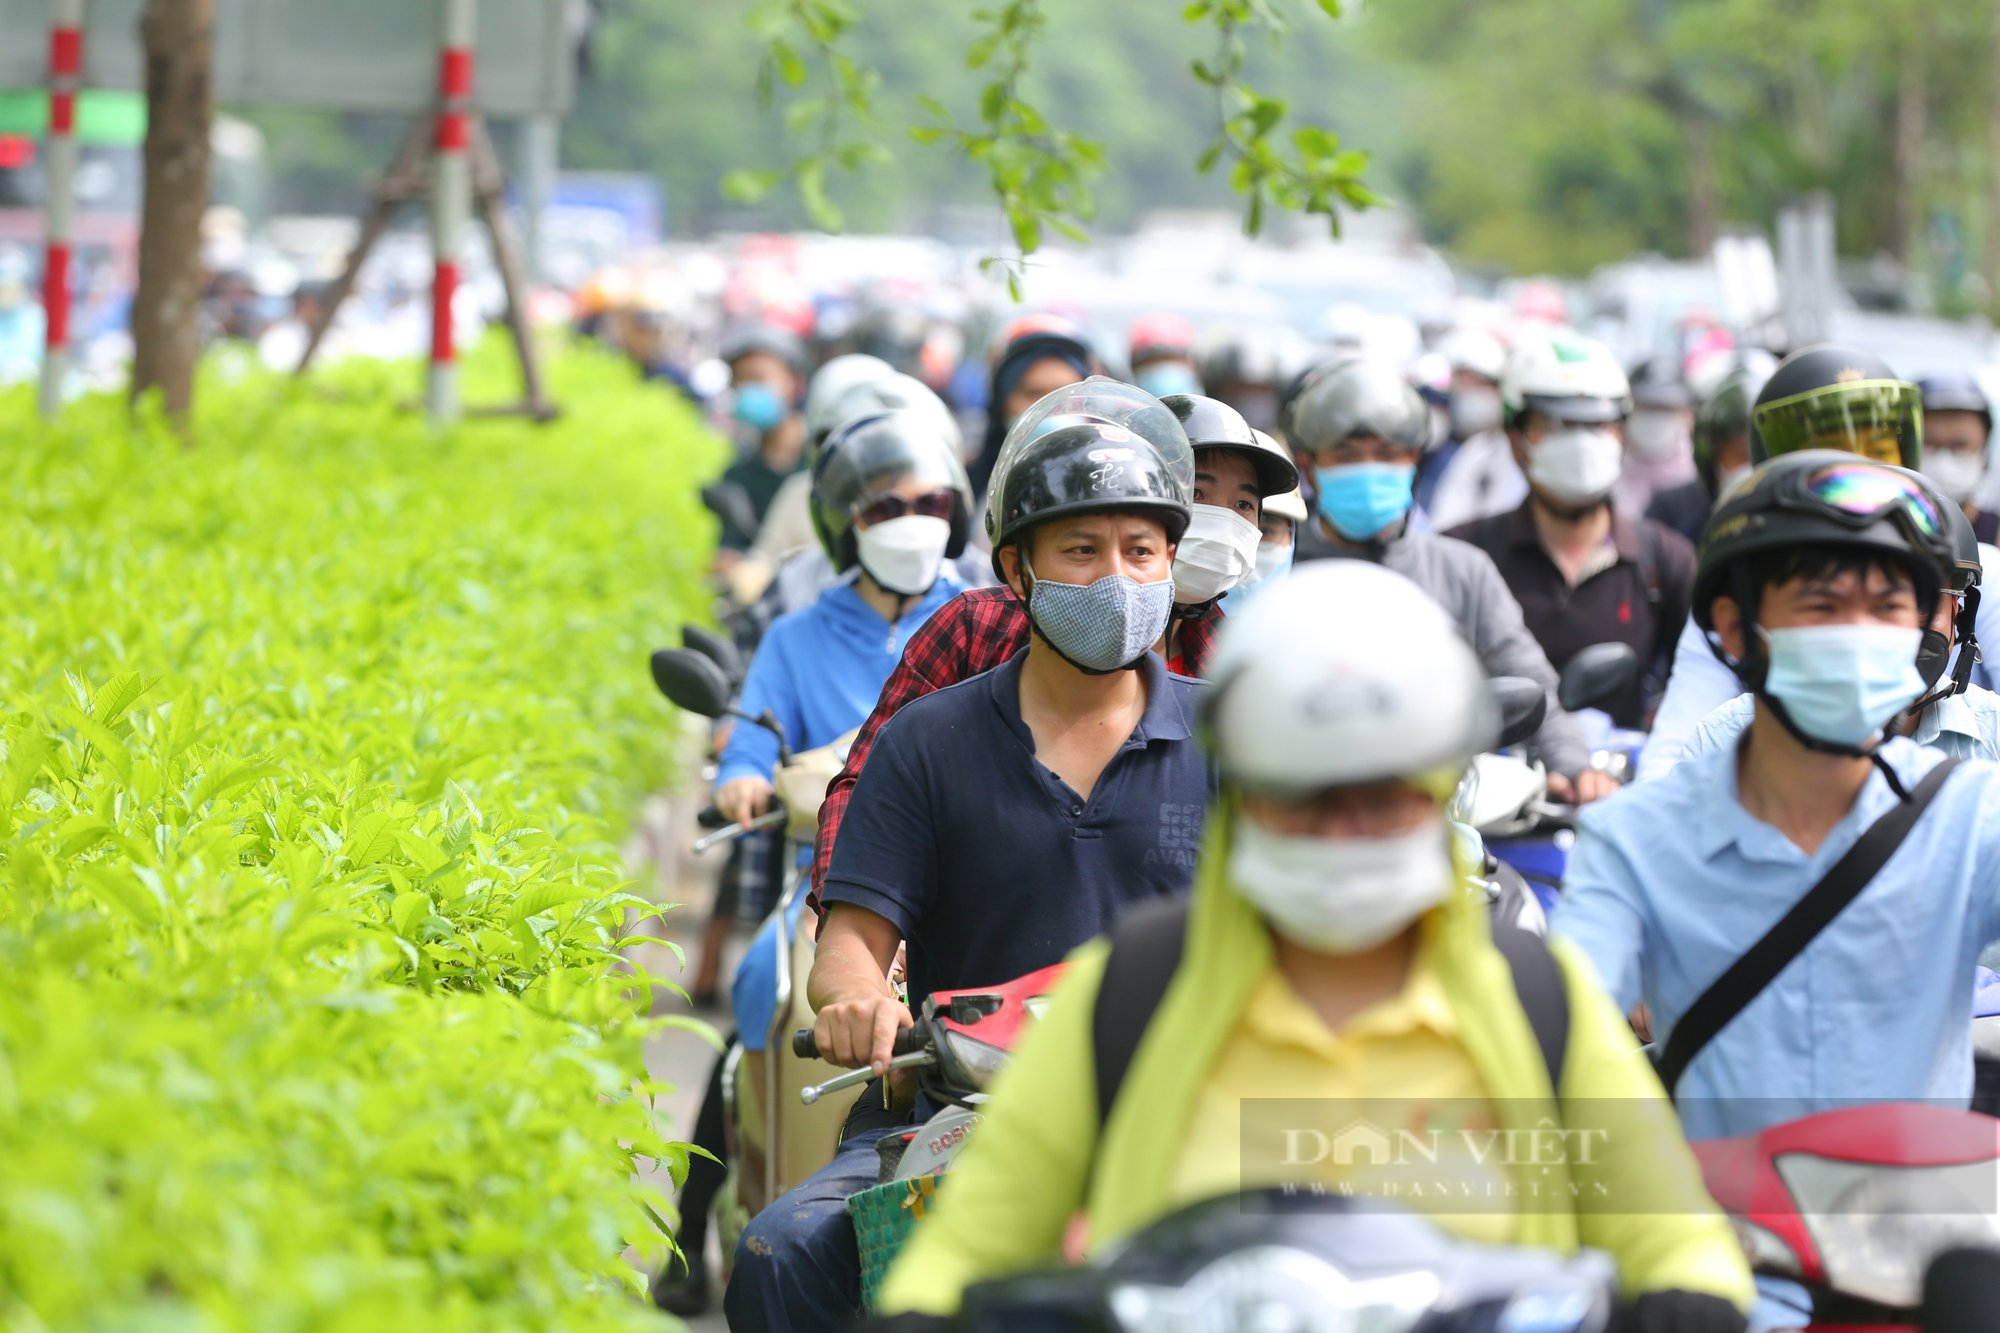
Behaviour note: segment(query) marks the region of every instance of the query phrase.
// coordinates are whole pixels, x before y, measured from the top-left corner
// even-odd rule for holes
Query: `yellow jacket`
[[[1055,1263],[1069,1221],[1081,1210],[1092,1250],[1135,1232],[1175,1208],[1169,1193],[1191,1108],[1256,985],[1275,964],[1266,926],[1225,875],[1227,820],[1220,810],[1211,822],[1197,876],[1184,958],[1136,1052],[1100,1141],[1090,1026],[1107,944],[1096,940],[1073,953],[1068,971],[997,1086],[977,1135],[890,1273],[878,1303],[881,1311],[953,1312],[968,1284]],[[1673,1288],[1714,1293],[1748,1309],[1755,1291],[1732,1231],[1708,1198],[1669,1102],[1629,1029],[1582,959],[1559,940],[1550,943],[1567,979],[1571,1016],[1559,1111],[1529,1022],[1519,1003],[1508,964],[1491,943],[1485,905],[1455,894],[1429,924],[1435,961],[1466,1048],[1506,1129],[1530,1131],[1556,1124],[1602,1128],[1609,1149],[1595,1165],[1558,1167],[1557,1188],[1582,1200],[1573,1207],[1532,1206],[1518,1213],[1518,1241],[1566,1253],[1589,1245],[1616,1260],[1626,1294]]]

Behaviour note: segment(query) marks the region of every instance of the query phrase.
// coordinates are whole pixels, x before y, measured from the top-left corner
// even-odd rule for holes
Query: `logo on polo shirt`
[[[1194,868],[1199,855],[1205,823],[1205,807],[1200,804],[1164,803],[1159,807],[1158,840],[1156,848],[1146,850],[1144,864]]]

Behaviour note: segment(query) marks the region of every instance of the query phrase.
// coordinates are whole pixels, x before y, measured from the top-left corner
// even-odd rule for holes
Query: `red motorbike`
[[[879,1159],[878,1184],[848,1200],[855,1223],[864,1300],[871,1308],[881,1282],[912,1227],[922,1216],[953,1163],[978,1128],[985,1089],[1004,1064],[1066,967],[1059,962],[999,986],[934,993],[927,997],[914,1024],[897,1035],[889,1068],[913,1070],[928,1102],[941,1107],[921,1125],[888,1133],[876,1142]],[[800,1092],[801,1100],[810,1105],[826,1094],[870,1079],[873,1071],[864,1067]],[[794,1032],[793,1051],[803,1058],[818,1058],[813,1031],[802,1029]]]
[[[1731,1219],[1754,1270],[1799,1282],[1814,1298],[1812,1329],[1822,1333],[1961,1328],[2000,1329],[2000,1283],[1992,1280],[2000,1238],[2000,1119],[1929,1103],[1886,1103],[1826,1111],[1735,1138],[1694,1143],[1710,1194]],[[1940,1254],[1970,1250],[1990,1253],[1971,1257],[1977,1279],[1938,1282],[1942,1272],[1967,1268],[1963,1253],[1940,1265],[1927,1294],[1927,1275]]]

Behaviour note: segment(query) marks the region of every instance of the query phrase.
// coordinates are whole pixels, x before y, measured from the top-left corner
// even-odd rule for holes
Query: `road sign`
[[[220,103],[402,113],[426,111],[436,105],[442,0],[216,0],[215,74]],[[565,113],[573,96],[576,45],[582,26],[583,0],[477,0],[476,85],[471,109],[490,118]],[[143,0],[86,0],[83,87],[143,91],[138,22]],[[0,0],[0,89],[47,88],[48,33],[54,16],[55,0]]]

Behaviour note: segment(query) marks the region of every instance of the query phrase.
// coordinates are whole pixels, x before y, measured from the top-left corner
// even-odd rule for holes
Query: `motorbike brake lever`
[[[877,1076],[871,1066],[849,1071],[823,1083],[801,1089],[799,1096],[802,1104],[810,1106],[829,1093],[867,1082]],[[888,1066],[889,1071],[934,1063],[935,1056],[927,1049],[893,1057]]]

